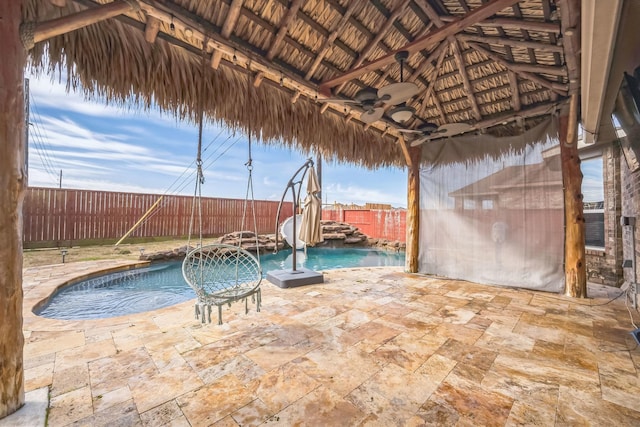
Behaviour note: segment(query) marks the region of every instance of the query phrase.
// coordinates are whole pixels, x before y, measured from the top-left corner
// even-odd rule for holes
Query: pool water
[[[184,280],[181,269],[182,261],[173,261],[94,277],[63,288],[54,294],[46,305],[34,313],[49,318],[68,320],[80,320],[106,318],[149,311],[173,305],[195,298],[195,293]],[[297,254],[297,268],[305,267],[316,271],[352,267],[403,266],[405,258],[404,253],[392,253],[370,249],[337,249],[309,248],[306,255],[300,250]],[[276,254],[260,255],[260,262],[264,276],[270,270],[292,269],[292,251],[283,251]]]

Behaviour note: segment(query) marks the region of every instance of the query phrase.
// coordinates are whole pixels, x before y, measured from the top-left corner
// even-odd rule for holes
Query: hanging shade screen
[[[564,288],[563,259],[564,231],[562,180],[556,126],[550,119],[518,137],[499,138],[483,135],[477,135],[427,142],[423,148],[423,159],[425,166],[420,171],[420,272],[467,280],[479,283],[518,287],[555,292],[561,292]]]

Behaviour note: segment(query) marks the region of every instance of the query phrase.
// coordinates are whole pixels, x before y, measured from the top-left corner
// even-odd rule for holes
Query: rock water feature
[[[321,247],[337,248],[352,247],[360,247],[365,248],[370,247],[378,249],[396,252],[404,252],[406,247],[405,242],[393,241],[382,239],[370,238],[364,234],[356,227],[346,223],[330,220],[321,220],[324,241],[316,246]],[[241,247],[249,252],[272,253],[276,248],[276,234],[259,235],[257,242],[254,231],[236,231],[224,235],[212,243],[219,243],[237,246],[239,242]],[[176,260],[184,258],[189,249],[186,245],[173,250],[150,253],[141,255],[139,259],[149,261]],[[291,248],[281,236],[277,243],[277,251]]]

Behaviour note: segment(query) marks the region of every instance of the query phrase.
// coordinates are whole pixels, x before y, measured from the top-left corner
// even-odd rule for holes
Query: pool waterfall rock
[[[406,247],[405,242],[393,241],[382,239],[370,238],[354,226],[347,223],[330,220],[321,220],[324,241],[317,246],[322,247],[334,248],[357,247],[368,247],[395,252],[404,252]],[[255,233],[251,231],[237,231],[223,235],[214,242],[236,246],[240,243],[242,248],[253,253],[273,253],[276,248],[276,238],[275,234],[258,235],[257,243]],[[146,261],[155,261],[178,260],[184,259],[188,251],[194,248],[193,241],[190,247],[184,246],[171,250],[142,254],[138,259]],[[278,250],[291,248],[280,235],[277,244]]]

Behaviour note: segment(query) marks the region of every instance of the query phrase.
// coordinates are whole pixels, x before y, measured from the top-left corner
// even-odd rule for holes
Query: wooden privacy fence
[[[23,209],[23,244],[25,248],[75,245],[84,242],[115,242],[127,232],[158,199],[160,195],[32,187],[27,189]],[[165,196],[153,213],[131,234],[129,238],[182,237],[188,235],[193,200],[192,196]],[[242,223],[244,199],[202,198],[203,235],[209,237],[243,229],[254,231],[252,208],[249,201],[244,227]],[[278,203],[273,201],[255,200],[255,208],[258,233],[273,233]],[[292,203],[283,203],[281,219],[292,215]],[[196,236],[198,228],[194,226]]]
[[[336,209],[334,210],[324,209],[322,215],[322,219],[345,222],[357,227],[366,235],[373,238],[381,238],[394,241],[406,242],[406,210],[400,209],[383,210],[379,209]]]

